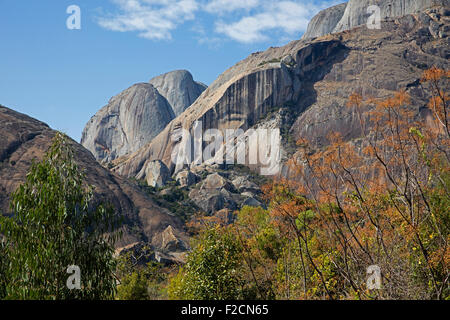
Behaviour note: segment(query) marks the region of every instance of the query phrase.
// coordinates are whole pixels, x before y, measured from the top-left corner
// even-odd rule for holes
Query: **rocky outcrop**
[[[109,101],[108,105],[99,110],[88,122],[83,132],[81,140],[81,144],[93,153],[97,160],[107,161],[108,162],[116,158],[137,150],[149,142],[153,138],[175,117],[172,108],[165,98],[150,84],[140,83],[132,86]]]
[[[412,98],[412,107],[419,115],[419,110],[426,107],[427,94],[420,89],[419,80],[424,70],[434,65],[448,69],[449,48],[447,35],[449,23],[448,16],[427,11],[416,15],[409,15],[383,22],[381,31],[364,28],[356,28],[349,32],[329,35],[312,40],[294,41],[285,46],[253,54],[226,71],[208,88],[195,103],[173,121],[147,145],[131,155],[117,160],[113,170],[126,176],[134,176],[155,159],[160,159],[175,173],[189,167],[194,172],[196,164],[191,162],[177,168],[172,155],[180,156],[178,150],[188,150],[188,142],[180,137],[179,131],[183,128],[193,133],[195,121],[199,121],[203,129],[214,128],[221,130],[231,128],[255,128],[262,119],[280,109],[293,118],[293,123],[278,121],[285,128],[280,128],[292,138],[294,151],[296,138],[307,138],[315,147],[322,147],[327,144],[327,137],[330,132],[340,132],[345,139],[352,139],[359,136],[357,118],[346,106],[348,97],[356,91],[367,97],[383,98],[405,87]],[[287,141],[283,147],[289,147]]]
[[[196,100],[207,87],[206,85],[195,81],[190,73],[186,70],[177,70],[175,71],[169,72],[156,77],[150,80],[150,82],[158,91],[161,95],[165,97],[171,106],[175,115],[178,116]]]
[[[146,244],[157,250],[162,250],[161,244],[152,240],[163,232],[170,225],[179,238],[186,238],[183,229],[183,223],[166,209],[160,207],[134,184],[102,167],[95,159],[90,152],[75,141],[71,141],[74,151],[75,161],[86,174],[86,183],[94,186],[94,200],[106,203],[110,203],[119,215],[124,217],[123,237],[116,245],[121,248],[134,243]],[[25,179],[33,160],[40,161],[51,143],[55,132],[42,122],[7,108],[0,105],[0,212],[4,214],[10,213],[9,203],[11,194]]]
[[[382,20],[389,18],[401,17],[409,14],[413,14],[436,5],[445,6],[449,5],[448,0],[399,0],[395,1],[387,0],[350,0],[349,2],[334,6],[321,11],[315,16],[311,20],[305,33],[302,37],[304,40],[323,36],[332,33],[336,33],[351,29],[358,26],[367,24],[369,18],[374,12],[367,9],[374,4],[380,8],[380,17]]]
[[[142,172],[139,173],[136,178],[139,179],[145,179],[148,185],[150,186],[159,188],[165,186],[167,182],[170,178],[170,173],[166,165],[162,161],[158,160],[154,160],[149,163]]]
[[[200,208],[206,213],[211,214],[223,208],[228,208],[234,210],[238,207],[237,206],[231,195],[230,191],[233,191],[233,187],[228,180],[217,173],[212,173],[205,178],[199,185],[201,186],[190,191],[189,198]]]
[[[192,189],[189,194],[189,198],[200,208],[206,213],[211,214],[226,207],[230,207],[236,210],[236,204],[225,197],[225,195],[218,190],[206,190]]]
[[[352,29],[357,26],[363,25],[367,23],[368,19],[372,14],[372,12],[367,12],[369,6],[374,5],[380,7],[381,19],[400,17],[410,14],[413,14],[436,5],[441,5],[448,6],[448,0],[398,0],[394,1],[388,0],[350,0],[341,19],[332,32],[339,32]]]
[[[178,117],[171,122],[165,129],[146,146],[133,154],[116,160],[113,170],[125,176],[134,176],[149,164],[151,160],[160,159],[175,173],[185,169],[185,160],[179,162],[184,165],[176,166],[180,152],[173,157],[171,153],[177,150],[190,150],[189,141],[180,138],[180,130],[184,128],[192,133],[195,122],[201,123],[203,132],[210,128],[222,130],[237,128],[245,130],[255,125],[271,111],[283,107],[289,108],[291,113],[295,113],[296,103],[302,93],[310,88],[301,86],[301,81],[312,79],[320,79],[332,65],[333,60],[341,59],[347,49],[337,40],[330,41],[313,43],[306,45],[302,41],[293,42],[287,46],[280,48],[273,48],[263,53],[255,54],[226,71],[207,89],[197,101]],[[289,64],[283,63],[289,55],[292,59]]]
[[[235,210],[247,205],[255,207],[265,207],[264,202],[261,196],[261,190],[256,181],[261,184],[266,182],[258,181],[257,175],[250,175],[233,170],[224,170],[204,165],[200,167],[195,167],[195,171],[199,170],[198,174],[198,178],[203,177],[203,179],[195,185],[188,188],[189,192],[189,199],[193,201],[201,210],[210,215],[216,216],[216,212],[224,209],[231,213]]]
[[[205,85],[194,81],[191,74],[185,70],[178,70],[161,75],[151,79],[149,83],[142,83],[136,84],[111,99],[108,104],[97,112],[86,125],[82,135],[81,144],[93,153],[97,160],[108,162],[137,150],[149,142],[166,127],[169,122],[191,105],[206,88]]]
[[[448,37],[433,37],[429,30],[430,24],[435,23],[440,26],[436,33],[443,32],[450,23],[449,17],[435,15],[432,10],[415,15],[409,15],[384,23],[382,30],[369,30],[365,28],[357,28],[350,33],[332,35],[336,37],[341,37],[344,44],[351,49],[344,60],[335,64],[322,80],[314,84],[314,99],[301,107],[306,110],[301,113],[291,128],[291,132],[296,140],[300,138],[306,139],[315,148],[322,148],[328,144],[327,136],[332,132],[338,133],[347,141],[360,137],[358,118],[354,110],[345,107],[349,97],[354,91],[365,97],[385,98],[392,95],[398,90],[405,89],[411,98],[410,109],[418,118],[425,114],[429,93],[419,84],[423,71],[434,65],[445,69],[449,68],[450,49]]]
[[[258,185],[251,181],[247,178],[243,176],[240,176],[233,180],[232,179],[232,183],[237,190],[242,193],[248,192],[255,193],[260,192],[260,189]]]
[[[302,37],[302,39],[307,39],[319,37],[332,33],[335,28],[340,21],[344,13],[347,3],[343,3],[326,9],[321,11],[315,16],[311,20],[308,25],[307,30]]]
[[[186,248],[186,247],[182,239],[181,239],[175,235],[176,231],[174,230],[172,226],[169,225],[162,233],[161,236],[161,240],[162,242],[161,247],[164,251],[169,252],[173,252],[183,250],[187,249]]]
[[[261,203],[262,202],[260,202],[252,197],[249,197],[243,201],[242,206],[242,207],[246,206],[255,207],[263,207]]]
[[[145,267],[151,261],[160,263],[167,266],[175,264],[184,264],[187,251],[183,241],[178,238],[174,233],[175,233],[174,229],[169,225],[160,236],[158,240],[160,244],[157,249],[153,248],[142,242],[137,242],[115,249],[115,256],[126,256],[129,258],[132,265],[137,265]],[[161,243],[161,239],[166,239],[166,242]]]
[[[196,183],[197,181],[197,177],[195,174],[188,170],[185,170],[180,172],[176,175],[175,179],[178,183],[180,187],[188,187]]]
[[[213,173],[213,174],[208,175],[201,185],[201,189],[205,189],[209,190],[210,189],[225,190],[230,191],[232,190],[232,186],[229,181],[217,173]]]

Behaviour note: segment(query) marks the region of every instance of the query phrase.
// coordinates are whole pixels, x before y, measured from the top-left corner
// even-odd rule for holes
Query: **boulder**
[[[162,161],[158,160],[153,160],[147,165],[144,171],[137,175],[137,179],[141,179],[145,177],[146,182],[150,186],[157,187],[161,187],[165,186],[167,182],[170,178],[170,173],[167,167]]]
[[[161,233],[162,239],[162,243],[161,248],[166,251],[170,252],[172,251],[176,251],[185,250],[186,248],[184,242],[175,235],[174,230],[170,225]]]
[[[438,38],[439,37],[440,25],[436,22],[432,20],[431,22],[430,20],[429,30],[431,34],[434,38]]]
[[[252,192],[242,192],[241,195],[245,197],[252,198],[255,196]]]
[[[253,198],[247,198],[242,202],[241,207],[247,206],[256,207],[263,207],[262,203],[257,200]]]
[[[248,177],[242,176],[240,176],[231,181],[233,182],[232,183],[237,190],[242,193],[245,192],[249,192],[256,193],[260,192],[260,187],[254,183],[249,180]]]
[[[172,188],[166,188],[168,189],[164,189],[158,192],[158,195],[161,196],[170,196],[174,193],[173,192]]]
[[[213,174],[208,175],[204,181],[202,182],[201,189],[214,189],[219,190],[224,189],[230,192],[233,188],[229,181],[222,176],[217,173],[213,173]]]
[[[224,208],[227,208],[232,210],[236,210],[237,206],[234,200],[230,197],[226,195],[219,190],[213,189],[192,189],[189,194],[189,198],[200,208],[205,212],[209,214],[213,214],[215,212]]]
[[[152,260],[153,260],[163,265],[168,266],[172,265],[177,262],[172,255],[164,253],[159,251],[155,251],[153,257],[152,255]]]
[[[281,63],[282,63],[288,66],[294,66],[296,63],[293,57],[290,54],[286,56],[282,59],[281,58]]]
[[[195,174],[188,170],[184,170],[184,171],[179,172],[176,176],[175,180],[179,183],[180,187],[188,187],[196,183],[197,179],[197,177]]]

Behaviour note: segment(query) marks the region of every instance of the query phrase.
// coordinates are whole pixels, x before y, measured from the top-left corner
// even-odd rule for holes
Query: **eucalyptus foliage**
[[[53,143],[40,163],[33,163],[24,183],[12,194],[11,209],[13,213],[12,217],[0,216],[0,232],[3,236],[4,245],[0,250],[2,261],[0,268],[0,297],[8,299],[112,299],[116,291],[114,249],[113,245],[120,235],[117,231],[120,221],[111,207],[93,204],[93,187],[85,184],[85,176],[75,162],[70,140],[64,134],[56,133]],[[72,265],[79,266],[81,273],[81,288],[70,290],[67,286],[68,275],[67,268]]]

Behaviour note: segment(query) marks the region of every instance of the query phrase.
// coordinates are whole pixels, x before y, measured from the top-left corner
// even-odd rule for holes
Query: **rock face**
[[[334,6],[321,11],[315,16],[311,20],[305,33],[302,38],[304,40],[323,36],[332,33],[340,32],[351,29],[358,26],[366,24],[373,12],[366,12],[371,5],[377,5],[380,9],[380,15],[382,20],[389,18],[399,17],[418,12],[431,7],[435,5],[448,6],[449,4],[448,0],[398,0],[394,1],[388,0],[350,0],[349,2]]]
[[[247,177],[240,176],[232,181],[232,183],[237,190],[242,193],[248,192],[255,193],[260,192],[260,188],[254,183],[245,178]]]
[[[180,187],[188,187],[196,183],[197,179],[196,175],[190,171],[189,170],[186,170],[179,172],[176,176],[175,180],[179,183]]]
[[[429,30],[430,24],[435,23],[440,25],[438,33],[450,24],[450,19],[446,17],[432,19],[433,10],[417,15],[408,15],[389,22],[383,22],[381,30],[369,30],[365,28],[354,29],[350,34],[344,34],[342,42],[351,49],[344,60],[335,64],[322,80],[314,84],[315,98],[309,103],[305,105],[305,111],[301,113],[291,128],[294,139],[305,138],[316,148],[322,148],[328,144],[327,137],[330,132],[339,133],[347,142],[360,136],[357,117],[354,111],[345,107],[349,97],[352,93],[357,92],[365,97],[385,98],[393,95],[395,91],[405,89],[411,98],[411,110],[419,117],[426,113],[429,92],[421,88],[420,81],[423,71],[435,65],[444,69],[448,69],[450,55],[449,38],[433,37]],[[341,36],[336,33],[335,37]]]
[[[164,129],[168,123],[192,104],[205,89],[205,85],[194,81],[191,74],[184,70],[178,70],[161,75],[150,80],[150,83],[142,83],[136,84],[111,99],[108,104],[96,113],[85,126],[80,143],[94,154],[96,160],[109,162],[117,158],[133,152],[145,145]]]
[[[87,183],[94,186],[94,196],[96,200],[112,204],[116,211],[125,218],[126,223],[123,229],[123,238],[117,243],[117,247],[123,247],[135,243],[148,243],[156,249],[163,250],[160,244],[152,240],[159,235],[170,225],[179,238],[187,237],[183,231],[183,223],[167,210],[160,207],[135,185],[104,168],[97,162],[90,152],[76,142],[72,140],[75,156],[75,160],[81,169],[85,170]],[[39,121],[0,105],[0,212],[6,214],[10,213],[9,208],[10,195],[25,179],[33,159],[40,160],[50,145],[55,132],[45,124]]]
[[[175,116],[170,105],[164,97],[150,84],[140,83],[132,86],[109,101],[108,105],[99,110],[89,121],[84,130],[82,135],[81,144],[93,153],[97,160],[110,161],[131,152],[135,151],[146,144],[162,130]]]
[[[321,11],[315,16],[312,19],[308,25],[307,31],[305,33],[302,37],[302,39],[307,39],[319,37],[328,34],[332,33],[335,28],[340,21],[344,13],[347,3],[343,3]]]
[[[207,86],[194,80],[191,74],[185,70],[176,70],[156,77],[150,80],[150,82],[158,91],[161,95],[165,97],[171,106],[175,115],[178,116],[198,98],[204,90],[206,90]]]
[[[444,5],[448,6],[448,0],[398,0],[394,1],[388,0],[350,0],[341,19],[332,32],[340,32],[345,30],[349,30],[353,28],[367,23],[368,19],[372,14],[367,12],[368,7],[372,5],[377,5],[381,10],[381,19],[399,17],[409,14],[417,13],[417,12],[431,7],[435,5]]]
[[[318,42],[305,46],[304,42],[292,42],[287,46],[280,48],[272,48],[265,52],[253,55],[229,69],[216,80],[188,109],[175,119],[156,137],[147,145],[132,155],[117,160],[113,169],[117,173],[127,176],[134,176],[153,160],[158,159],[163,161],[171,171],[176,173],[184,169],[184,165],[179,168],[174,165],[178,162],[172,161],[172,152],[177,149],[182,150],[190,149],[184,144],[188,141],[181,138],[179,133],[182,128],[192,132],[195,122],[201,123],[203,131],[211,128],[222,130],[232,128],[246,130],[258,123],[271,110],[285,106],[292,112],[295,107],[295,102],[308,87],[301,87],[301,80],[321,78],[332,65],[332,60],[341,59],[347,49],[337,40],[325,42]],[[290,55],[293,60],[288,65],[280,61]]]
[[[151,162],[146,166],[145,170],[138,174],[137,179],[142,179],[145,177],[146,181],[149,186],[157,187],[157,188],[165,186],[167,182],[170,178],[170,173],[167,167],[161,160],[156,160]]]
[[[329,132],[340,132],[345,139],[350,140],[359,136],[356,114],[352,113],[346,105],[349,96],[356,91],[366,97],[382,98],[391,95],[396,91],[405,88],[412,99],[411,107],[419,114],[419,110],[426,108],[427,94],[420,89],[420,79],[424,70],[434,65],[448,69],[449,53],[449,40],[446,35],[450,22],[447,16],[435,14],[429,10],[416,15],[409,15],[383,22],[381,31],[364,28],[356,28],[349,32],[334,34],[312,40],[294,41],[283,47],[269,49],[264,52],[255,53],[224,72],[186,111],[170,122],[164,130],[148,144],[133,155],[119,159],[112,170],[126,176],[135,176],[153,160],[162,160],[173,173],[184,168],[177,168],[172,160],[172,153],[178,148],[185,150],[184,140],[180,138],[179,132],[182,127],[193,134],[195,121],[200,121],[203,129],[216,128],[220,130],[231,128],[249,129],[254,127],[267,115],[280,108],[285,109],[293,118],[293,122],[283,129],[292,139],[305,138],[317,147],[326,146]],[[194,171],[196,165],[189,162],[188,167]],[[438,36],[434,37],[429,28]]]

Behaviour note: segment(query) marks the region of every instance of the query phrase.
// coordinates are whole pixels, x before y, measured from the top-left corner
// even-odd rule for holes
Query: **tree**
[[[206,230],[200,232],[198,242],[185,265],[171,283],[169,293],[171,298],[192,299],[395,299],[449,299],[450,261],[450,126],[447,95],[449,72],[435,68],[426,71],[421,82],[425,96],[430,96],[426,119],[418,118],[417,111],[410,108],[410,96],[403,90],[386,99],[375,99],[355,94],[350,96],[348,105],[359,120],[361,136],[348,142],[336,133],[329,134],[327,148],[309,149],[307,141],[298,141],[300,151],[291,162],[294,174],[287,180],[275,180],[263,190],[269,204],[268,209],[243,207],[238,214],[234,224],[225,227],[216,219],[206,218],[195,225],[206,225]],[[380,270],[372,276],[381,276],[380,287],[372,287],[368,281],[371,270]],[[231,285],[224,288],[226,281]]]
[[[117,299],[122,300],[149,300],[147,281],[143,273],[138,271],[134,271],[134,272],[126,276],[121,279],[121,283],[118,287]]]
[[[167,298],[165,287],[167,284],[167,274],[168,270],[163,270],[164,266],[158,262],[151,261],[143,265],[144,261],[149,260],[153,253],[148,247],[144,247],[140,255],[136,257],[133,252],[130,251],[120,255],[117,259],[117,270],[116,274],[120,283],[117,288],[116,300],[161,300]]]
[[[338,297],[375,298],[445,299],[449,296],[448,283],[450,277],[449,262],[449,167],[450,133],[448,117],[448,83],[449,73],[434,67],[424,73],[421,86],[430,88],[423,95],[430,94],[429,115],[425,121],[417,121],[416,112],[409,107],[410,98],[406,92],[400,91],[390,98],[379,100],[354,94],[350,97],[348,106],[353,109],[359,121],[361,133],[360,139],[345,142],[337,133],[329,136],[330,145],[323,150],[312,152],[303,141],[299,141],[303,149],[304,158],[293,166],[299,174],[297,187],[295,181],[289,187],[309,199],[316,217],[309,223],[317,244],[310,256],[305,249],[308,260],[313,264],[314,256],[326,256],[332,264],[332,273],[326,275],[324,266],[317,268],[324,276],[320,278],[324,286],[332,282],[335,287],[331,294]],[[382,269],[383,285],[382,290],[369,291],[365,286],[365,269],[370,265],[377,265]],[[290,208],[280,201],[272,211],[279,211],[286,217],[295,218],[299,211],[292,204]],[[308,243],[306,236],[301,236],[306,247]],[[295,232],[296,226],[291,223]]]
[[[179,273],[175,277],[171,279],[168,290],[169,298],[174,299],[217,300],[225,300],[236,299],[240,297],[240,288],[242,284],[238,270],[240,266],[240,259],[241,249],[238,241],[234,235],[225,228],[221,228],[217,226],[208,229],[202,232],[197,244],[188,257],[186,265],[180,269]]]
[[[84,185],[85,176],[73,159],[73,151],[69,137],[57,132],[49,149],[40,163],[33,163],[24,183],[12,195],[11,208],[14,214],[10,217],[0,217],[0,231],[5,237],[4,253],[9,261],[2,275],[8,280],[4,283],[6,299],[112,299],[116,289],[116,280],[113,273],[115,269],[114,250],[113,244],[121,234],[116,231],[120,221],[111,208],[93,203],[93,187]],[[67,270],[73,264],[80,268],[81,289],[69,289],[66,284],[70,275]]]

